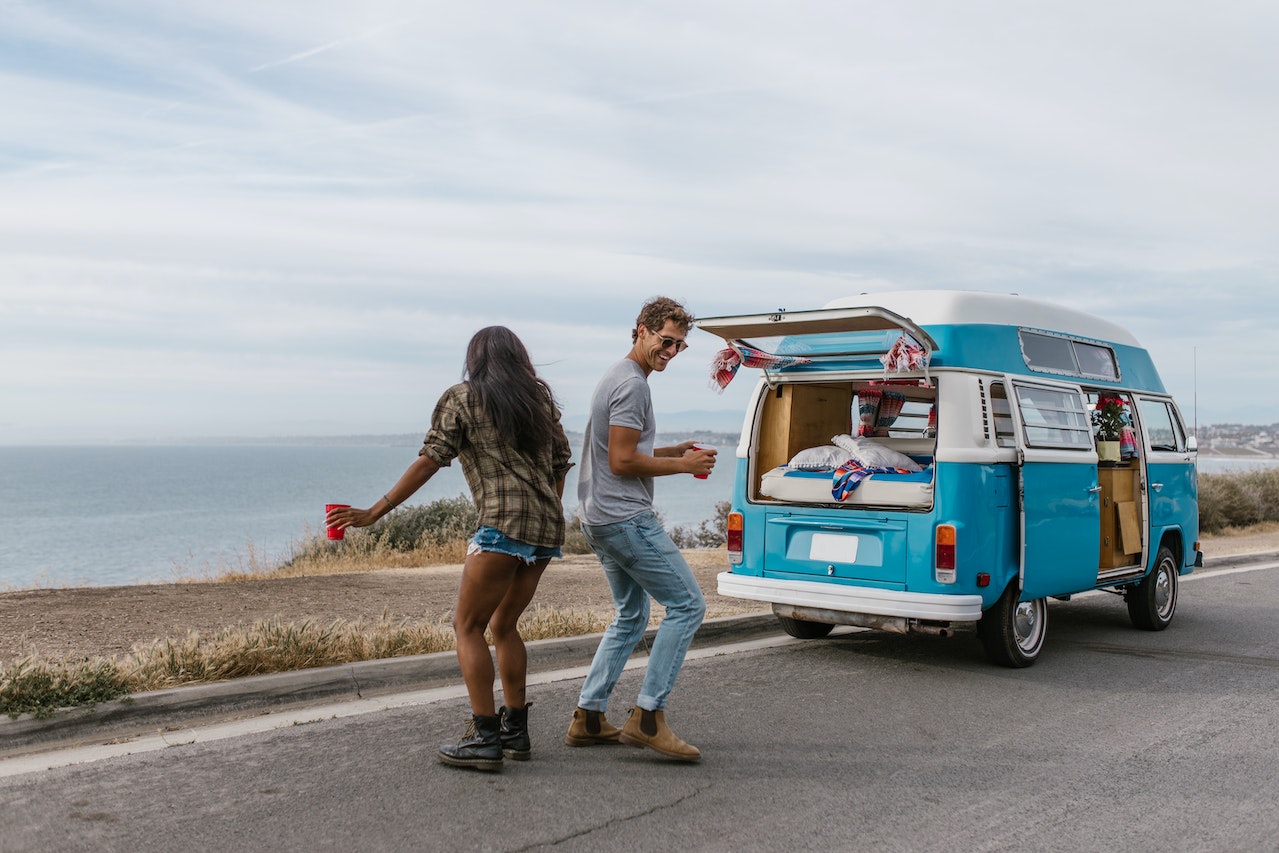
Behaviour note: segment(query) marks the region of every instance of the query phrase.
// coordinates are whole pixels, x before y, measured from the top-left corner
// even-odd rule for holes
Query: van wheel
[[[835,626],[830,624],[797,619],[779,615],[777,617],[785,633],[795,638],[802,639],[817,639],[827,636]]]
[[[1019,590],[1014,580],[995,604],[983,614],[977,625],[977,631],[988,657],[997,664],[1015,668],[1027,667],[1035,662],[1043,646],[1047,628],[1047,607],[1045,598],[1019,602]]]
[[[1156,566],[1142,581],[1124,592],[1130,618],[1134,626],[1144,630],[1159,631],[1165,629],[1171,621],[1175,611],[1178,595],[1178,569],[1174,554],[1168,546],[1162,544],[1157,554]]]

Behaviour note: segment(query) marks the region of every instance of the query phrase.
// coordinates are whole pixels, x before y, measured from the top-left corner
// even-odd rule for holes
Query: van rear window
[[[1117,363],[1113,349],[1105,345],[1042,332],[1033,332],[1022,328],[1019,333],[1023,357],[1028,367],[1034,371],[1116,381],[1120,378]]]

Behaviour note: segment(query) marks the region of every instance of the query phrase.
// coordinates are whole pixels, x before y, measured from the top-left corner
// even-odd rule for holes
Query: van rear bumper
[[[822,610],[945,622],[976,622],[982,616],[982,599],[981,595],[912,593],[821,582],[771,579],[723,572],[717,575],[719,594],[730,597]]]

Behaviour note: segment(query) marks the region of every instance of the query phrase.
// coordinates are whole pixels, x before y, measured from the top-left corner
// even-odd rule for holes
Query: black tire
[[[977,632],[988,657],[996,664],[1014,668],[1028,667],[1034,663],[1042,649],[1046,637],[1048,617],[1046,599],[1042,598],[1019,602],[1018,582],[1014,579],[997,602],[983,614],[978,623]]]
[[[1131,622],[1136,628],[1152,631],[1161,631],[1168,627],[1174,615],[1178,597],[1179,577],[1177,562],[1173,552],[1167,545],[1160,545],[1154,568],[1140,583],[1126,590],[1125,597]]]
[[[818,639],[827,636],[835,626],[830,624],[797,619],[779,615],[777,617],[784,631],[792,637],[800,639]]]

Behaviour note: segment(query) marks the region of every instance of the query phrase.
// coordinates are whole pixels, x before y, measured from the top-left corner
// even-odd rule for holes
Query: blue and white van
[[[1086,313],[1014,295],[919,290],[837,299],[821,309],[699,319],[697,327],[725,339],[730,363],[761,371],[742,426],[728,529],[730,570],[718,576],[720,594],[770,603],[786,632],[801,638],[825,637],[836,624],[941,635],[974,629],[992,661],[1015,668],[1033,664],[1043,648],[1048,622],[1046,601],[1100,588],[1122,593],[1133,625],[1148,630],[1166,629],[1176,609],[1179,577],[1203,564],[1198,539],[1196,445],[1146,350],[1123,327]],[[1109,414],[1118,434],[1098,436]]]

